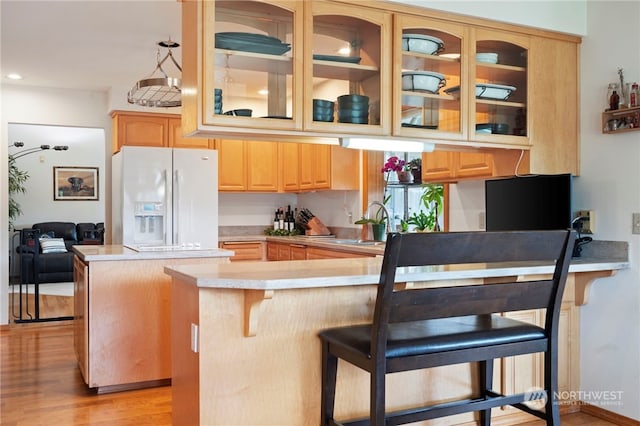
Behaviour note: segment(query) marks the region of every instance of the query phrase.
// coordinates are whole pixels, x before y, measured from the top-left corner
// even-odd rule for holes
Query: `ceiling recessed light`
[[[23,77],[19,74],[15,73],[11,73],[7,75],[7,78],[13,80],[21,80]]]
[[[265,96],[269,93],[267,89],[262,89],[258,91],[258,94]]]

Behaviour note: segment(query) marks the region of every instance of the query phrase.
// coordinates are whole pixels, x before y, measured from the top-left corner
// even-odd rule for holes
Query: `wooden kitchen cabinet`
[[[448,182],[468,178],[490,177],[494,174],[493,158],[491,153],[480,152],[476,153],[468,152],[451,152],[444,151],[440,152],[424,153],[422,156],[422,181],[431,183],[436,182]]]
[[[74,259],[74,347],[82,377],[89,388],[93,388],[99,393],[143,387],[166,385],[171,378],[171,340],[171,279],[163,272],[166,265],[188,265],[215,264],[228,261],[225,257],[197,258],[131,258],[114,260],[109,257],[113,252],[94,256],[101,260],[84,260],[77,254]]]
[[[386,135],[390,134],[391,113],[391,43],[392,14],[388,11],[369,7],[362,7],[355,2],[349,4],[326,1],[306,1],[304,12],[304,92],[312,95],[303,97],[304,130],[333,134],[363,134]],[[337,100],[341,96],[351,94],[368,96],[368,115],[354,117],[354,111],[350,108],[341,109]],[[316,121],[313,116],[313,99],[323,99],[336,101],[334,118],[332,122]],[[342,56],[336,54],[339,49],[348,49],[349,53]]]
[[[306,260],[307,258],[306,253],[307,247],[301,244],[285,243],[271,241],[267,243],[267,260],[272,261],[295,260]]]
[[[229,134],[247,139],[265,134],[297,142],[303,138],[369,135],[425,139],[456,151],[461,147],[526,151],[521,173],[578,173],[578,57],[579,37],[554,32],[420,8],[415,6],[372,1],[365,7],[353,0],[284,1],[280,0],[249,1],[253,14],[250,19],[242,16],[245,3],[218,0],[209,2],[183,2],[183,79],[187,85],[200,86],[196,94],[183,97],[183,123],[187,131],[204,135]],[[314,121],[312,103],[314,98],[333,100],[346,92],[370,96],[369,123],[361,124]],[[215,47],[215,33],[235,30],[271,35],[291,45],[291,50],[282,54],[263,54]],[[447,85],[436,94],[402,89],[402,71],[438,71],[446,77]],[[436,36],[444,42],[444,52],[453,57],[402,51],[402,35],[411,33]],[[236,98],[221,86],[226,76],[243,81],[253,90],[255,81],[269,90],[269,95],[248,105],[246,98]],[[252,108],[253,117],[234,117],[213,113],[213,90],[222,87],[224,109]],[[482,84],[496,84],[515,88],[507,99],[488,97],[482,90]],[[327,51],[332,43],[350,45],[353,51],[345,59]],[[480,62],[475,58],[477,53],[498,53],[497,63]],[[501,154],[499,170],[512,171],[516,165],[511,154],[505,164]],[[499,132],[486,130],[486,123],[505,124]],[[461,173],[475,175],[477,171],[475,166]]]
[[[113,153],[118,152],[122,146],[165,147],[214,149],[214,143],[212,139],[202,138],[186,138],[182,136],[181,119],[180,115],[119,111],[113,111],[112,115],[113,129]]]
[[[253,141],[218,139],[215,144],[219,157],[219,191],[246,192],[276,192],[278,188],[278,144],[274,142]]]
[[[445,89],[467,84],[466,76],[469,57],[467,50],[469,30],[464,25],[407,14],[395,14],[393,36],[394,65],[393,72],[394,98],[393,133],[400,136],[412,138],[444,138],[452,140],[465,140],[468,134],[466,123],[468,105],[460,97],[445,93]],[[440,74],[446,79],[442,82],[445,86],[433,93],[422,90],[413,90],[411,85],[415,78],[410,72],[427,72]],[[425,53],[415,50],[415,44],[421,43],[421,37],[434,37],[442,41],[441,49],[438,53],[448,53],[453,56]]]
[[[180,117],[168,118],[168,127],[169,131],[168,136],[168,146],[176,148],[185,148],[208,149],[214,149],[214,139],[184,137],[182,132],[181,121]]]
[[[266,244],[261,241],[231,241],[227,242],[223,242],[219,243],[219,248],[234,251],[234,255],[230,257],[230,261],[258,261],[267,259],[266,252]]]

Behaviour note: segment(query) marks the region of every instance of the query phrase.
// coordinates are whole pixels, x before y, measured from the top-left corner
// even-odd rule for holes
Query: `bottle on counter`
[[[285,228],[284,217],[284,213],[283,209],[280,209],[278,214],[279,228],[284,230]]]
[[[278,230],[280,229],[279,224],[278,211],[276,208],[275,212],[273,224],[273,228],[274,230]]]

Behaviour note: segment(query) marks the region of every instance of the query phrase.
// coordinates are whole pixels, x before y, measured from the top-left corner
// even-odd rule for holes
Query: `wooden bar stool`
[[[321,332],[322,354],[321,425],[390,425],[403,424],[479,410],[481,425],[491,425],[491,407],[510,405],[546,420],[547,425],[559,425],[559,407],[553,396],[557,394],[557,343],[559,312],[575,238],[573,230],[553,231],[431,233],[388,234],[372,323],[328,329]],[[481,388],[469,399],[388,412],[385,407],[385,383],[387,374],[478,361]],[[394,289],[397,268],[418,266],[487,263],[498,262],[511,266],[555,264],[551,279],[487,283],[478,285],[426,288]],[[532,399],[529,393],[504,395],[492,390],[493,359],[539,352],[544,353],[544,390],[537,393],[537,397],[546,396],[545,410],[536,410],[525,403]],[[334,420],[334,408],[338,359],[348,362],[370,373],[370,413],[367,419]],[[546,308],[545,326],[541,327],[502,316],[500,313]]]

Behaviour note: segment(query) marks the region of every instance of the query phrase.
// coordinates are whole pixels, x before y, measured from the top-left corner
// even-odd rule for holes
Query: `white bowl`
[[[444,49],[444,44],[441,39],[431,36],[419,34],[403,34],[402,43],[402,48],[404,51],[408,51],[427,54],[436,54]]]
[[[432,93],[438,93],[439,89],[446,85],[445,75],[439,73],[428,71],[409,71],[402,73],[402,89],[410,91],[424,91]]]
[[[498,54],[496,53],[477,53],[476,56],[476,61],[479,62],[495,64],[498,62]]]
[[[475,96],[480,99],[503,100],[507,100],[511,94],[516,88],[512,86],[501,85],[485,83],[477,83],[476,85]],[[455,86],[445,90],[445,93],[454,96],[459,96],[460,86]]]
[[[476,97],[479,98],[484,99],[507,100],[511,94],[517,88],[510,86],[484,83],[482,84],[476,84]]]

